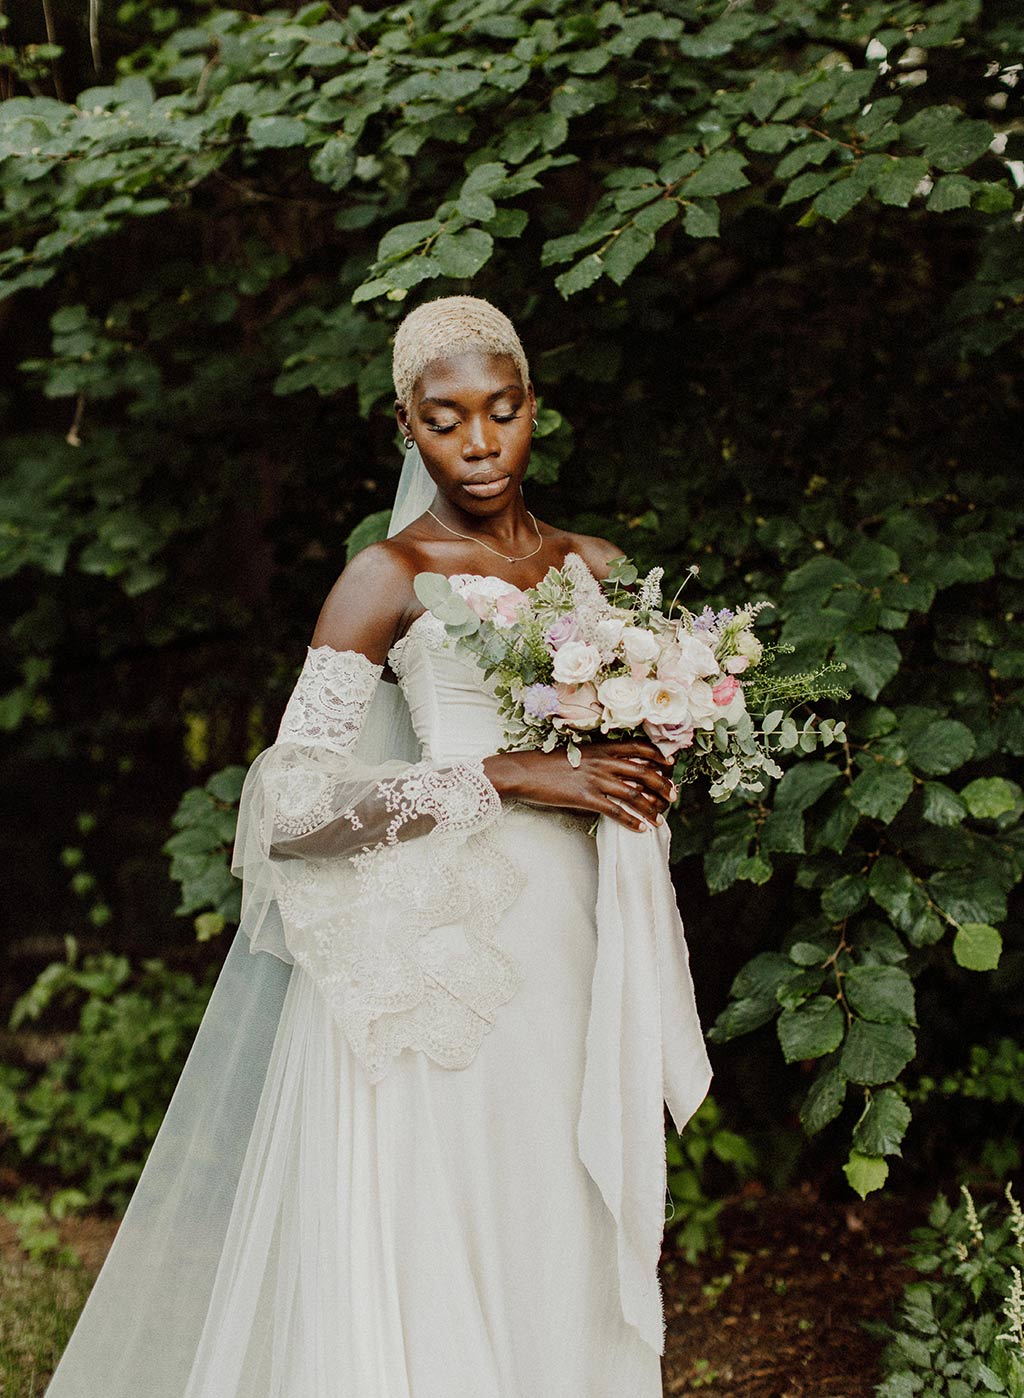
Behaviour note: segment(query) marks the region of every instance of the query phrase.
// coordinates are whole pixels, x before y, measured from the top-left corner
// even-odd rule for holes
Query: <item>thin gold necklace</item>
[[[527,509],[527,514],[529,514],[539,541],[537,547],[527,554],[520,556],[509,556],[487,544],[481,539],[456,531],[439,519],[433,511],[427,508],[426,512],[432,516],[442,527],[458,537],[466,539],[479,544],[498,556],[503,558],[510,563],[524,560],[533,557],[543,546],[543,541],[533,513]]]

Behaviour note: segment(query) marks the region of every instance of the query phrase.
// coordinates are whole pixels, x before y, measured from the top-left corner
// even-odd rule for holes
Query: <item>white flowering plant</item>
[[[579,765],[581,744],[597,737],[645,737],[676,761],[675,780],[685,782],[707,777],[712,801],[723,801],[738,789],[760,793],[768,776],[783,776],[775,756],[796,749],[807,752],[845,738],[844,722],[809,714],[799,727],[791,709],[812,698],[850,697],[832,676],[846,667],[836,661],[797,675],[773,675],[767,667],[776,653],[794,648],[763,643],[754,633],[755,620],[771,602],[759,601],[737,608],[693,613],[678,603],[682,584],[666,609],[662,607],[662,567],[654,567],[642,578],[628,556],[613,561],[608,576],[599,583],[579,558],[571,556],[561,568],[552,567],[534,587],[523,590],[495,577],[419,573],[413,583],[417,595],[461,648],[473,654],[494,683],[506,736],[506,751],[564,746],[571,764]],[[682,581],[699,572],[694,564]]]

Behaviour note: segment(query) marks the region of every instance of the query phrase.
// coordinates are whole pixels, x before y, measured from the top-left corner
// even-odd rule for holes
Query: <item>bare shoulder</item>
[[[610,562],[623,556],[625,552],[621,547],[603,537],[580,534],[568,533],[567,537],[572,541],[571,546],[584,560],[598,579],[608,576]]]
[[[327,594],[316,622],[311,643],[315,646],[325,644],[339,650],[358,650],[376,663],[383,665],[406,612],[414,600],[412,581],[415,569],[406,547],[384,540],[365,547],[349,561]]]

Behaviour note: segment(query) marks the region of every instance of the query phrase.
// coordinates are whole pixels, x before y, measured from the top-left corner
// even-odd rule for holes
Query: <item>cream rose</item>
[[[555,654],[552,673],[555,681],[570,684],[581,684],[591,680],[596,676],[601,664],[601,656],[597,647],[583,641],[570,641],[562,645]]]
[[[644,715],[643,697],[641,683],[628,676],[613,676],[603,681],[597,690],[597,696],[603,708],[601,728],[604,733],[613,728],[632,728],[639,725]]]
[[[662,648],[655,636],[649,631],[643,628],[628,626],[622,630],[621,641],[622,649],[631,666],[646,667],[658,658]]]
[[[726,711],[715,703],[712,686],[703,680],[695,680],[686,691],[690,723],[696,728],[711,729],[717,720],[726,715]]]
[[[693,635],[682,632],[676,642],[666,647],[663,651],[657,667],[657,677],[683,684],[712,675],[720,673],[720,667],[710,646]]]
[[[641,685],[644,720],[661,725],[670,724],[684,724],[688,720],[689,710],[686,689],[672,680],[649,679]]]

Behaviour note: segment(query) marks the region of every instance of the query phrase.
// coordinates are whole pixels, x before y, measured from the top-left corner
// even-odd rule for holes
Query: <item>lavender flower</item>
[[[553,686],[540,683],[535,683],[527,688],[523,693],[521,702],[525,714],[533,718],[542,719],[552,716],[558,711],[560,704],[558,693]]]

